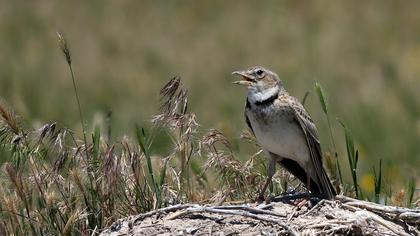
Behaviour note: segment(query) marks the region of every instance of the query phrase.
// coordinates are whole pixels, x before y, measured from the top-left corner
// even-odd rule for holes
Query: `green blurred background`
[[[314,81],[320,81],[327,95],[333,122],[334,136],[342,163],[347,164],[342,128],[334,119],[339,116],[352,129],[360,155],[361,172],[371,179],[372,167],[383,161],[386,180],[399,179],[403,184],[409,178],[419,178],[420,154],[420,99],[418,95],[420,83],[420,1],[302,1],[103,1],[22,1],[0,2],[0,96],[30,124],[36,127],[45,122],[56,121],[81,133],[77,110],[68,69],[57,45],[56,29],[64,32],[70,44],[83,113],[89,126],[102,122],[108,111],[112,111],[113,139],[126,135],[133,136],[133,125],[149,126],[152,115],[157,112],[159,104],[159,88],[174,75],[181,75],[190,95],[190,110],[196,113],[203,131],[209,128],[219,128],[240,148],[246,144],[238,138],[245,125],[243,114],[245,91],[231,84],[233,70],[242,69],[255,65],[262,65],[278,72],[291,94],[301,99],[306,91],[310,91],[306,106],[317,124],[324,150],[332,150],[325,117],[313,89]]]

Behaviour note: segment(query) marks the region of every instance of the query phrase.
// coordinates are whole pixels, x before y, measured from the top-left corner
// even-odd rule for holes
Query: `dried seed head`
[[[194,113],[187,113],[188,101],[188,91],[184,89],[181,82],[180,77],[174,77],[160,90],[162,104],[160,107],[160,114],[153,116],[152,122],[156,125],[162,125],[168,127],[172,129],[182,129],[182,139],[187,142],[195,132],[198,125],[196,121]]]
[[[241,169],[241,163],[233,157],[231,146],[229,142],[225,136],[219,131],[215,129],[211,129],[208,134],[203,137],[200,143],[200,147],[205,149],[207,153],[208,157],[207,161],[205,164],[205,168],[212,167],[216,167],[222,169],[220,170],[225,170],[229,169],[233,170],[237,170]]]
[[[177,76],[173,78],[159,91],[163,99],[164,97],[168,98],[168,100],[173,98],[174,95],[177,91],[180,86],[180,78],[181,77]]]
[[[65,149],[65,140],[67,135],[67,131],[65,128],[62,132],[58,132],[56,138],[55,136],[54,145],[55,146],[61,151]]]
[[[56,125],[55,121],[54,123],[48,123],[44,125],[40,128],[37,130],[38,136],[39,134],[38,141],[40,143],[42,142],[44,138],[48,136],[53,137],[54,135]]]
[[[54,163],[53,169],[53,173],[56,175],[58,175],[58,174],[63,168],[64,167],[69,154],[68,154],[67,150],[65,150],[61,152],[59,157]]]
[[[59,45],[61,50],[63,53],[68,64],[71,65],[72,60],[71,58],[70,49],[69,51],[69,46],[66,39],[65,38],[62,33],[57,31],[57,36],[59,41]]]
[[[203,136],[202,143],[203,144],[209,147],[212,147],[218,143],[219,143],[226,147],[230,151],[231,151],[231,147],[230,143],[226,137],[219,131],[215,129],[211,129],[207,135]]]
[[[48,208],[52,208],[55,207],[55,206],[57,199],[56,193],[53,191],[49,191],[45,194],[47,195],[45,197],[47,205]]]
[[[5,167],[4,167],[7,174],[10,179],[13,183],[16,183],[17,181],[17,176],[16,169],[10,164],[9,163],[5,164]]]
[[[241,139],[251,144],[253,144],[257,146],[259,146],[259,145],[254,135],[247,129],[245,130],[243,130],[240,136],[240,140]]]
[[[18,135],[20,132],[19,124],[18,119],[14,113],[4,105],[0,102],[0,127],[3,126],[7,127],[7,131],[8,130],[12,132],[16,135]]]
[[[84,196],[85,194],[85,190],[82,183],[79,171],[78,172],[77,168],[72,168],[74,169],[70,169],[69,173],[70,175],[73,179],[79,189],[83,194]]]
[[[105,192],[110,193],[115,189],[118,178],[121,169],[120,166],[120,162],[121,156],[117,155],[114,154],[114,145],[112,145],[107,151],[104,158],[105,158],[104,163],[103,169],[104,173],[106,187]]]

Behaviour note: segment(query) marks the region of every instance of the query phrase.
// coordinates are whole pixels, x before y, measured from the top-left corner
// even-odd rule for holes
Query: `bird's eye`
[[[257,76],[262,77],[264,75],[264,71],[260,69],[256,71]]]

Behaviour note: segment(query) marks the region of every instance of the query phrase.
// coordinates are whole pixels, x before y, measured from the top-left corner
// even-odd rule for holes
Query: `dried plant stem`
[[[245,210],[227,210],[219,209],[211,207],[198,207],[194,208],[188,208],[182,211],[175,212],[174,214],[170,215],[165,219],[168,220],[172,220],[189,214],[198,213],[210,213],[223,214],[234,215],[252,218],[257,220],[264,221],[280,225],[282,227],[288,231],[291,235],[299,235],[296,231],[292,230],[289,226],[285,224],[280,222],[279,220],[267,217],[263,217]]]
[[[86,160],[89,160],[89,154],[87,142],[85,124],[84,126],[84,121],[82,112],[81,107],[79,96],[77,90],[74,73],[73,70],[71,60],[72,59],[68,60],[67,60],[72,80],[73,87],[77,104],[78,106],[79,116],[82,127],[83,137],[83,139],[85,147],[84,149],[85,149]],[[90,166],[88,169],[88,177],[91,188],[92,189],[94,189],[93,183],[95,182],[93,173],[90,169]],[[89,206],[89,204],[86,205]]]
[[[81,121],[83,136],[83,141],[84,139],[86,157],[88,158],[88,149],[87,144],[86,131],[83,116],[82,112],[81,107],[79,96],[77,90],[74,73],[73,71],[72,64],[70,63],[68,63],[70,72],[71,74],[72,82],[76,100],[77,102],[79,114],[80,121]]]
[[[281,203],[273,203],[266,205],[270,210],[264,209],[260,206],[256,207],[248,205],[226,205],[222,206],[193,204],[180,204],[160,209],[132,217],[119,220],[114,226],[126,221],[130,227],[122,227],[118,233],[122,234],[132,232],[135,227],[139,230],[149,227],[159,229],[160,222],[165,222],[165,230],[180,230],[180,228],[191,228],[200,232],[207,232],[213,225],[221,231],[226,230],[235,231],[234,227],[227,222],[234,222],[242,226],[250,225],[246,219],[253,219],[262,223],[262,229],[272,230],[275,228],[288,235],[338,235],[347,234],[356,235],[377,233],[387,235],[418,235],[417,223],[419,219],[420,210],[385,206],[339,195],[335,201],[323,200],[313,208],[309,210],[299,210],[293,205]],[[116,232],[111,229],[105,230],[102,235],[109,235]],[[224,219],[220,221],[209,215],[218,215],[217,219]],[[185,226],[179,226],[179,222],[185,223]],[[408,217],[401,217],[404,213]],[[236,230],[243,229],[239,226]],[[190,218],[191,214],[196,217]]]
[[[80,121],[81,121],[83,136],[85,148],[86,156],[87,159],[89,157],[88,152],[86,133],[83,116],[82,113],[80,101],[75,80],[75,78],[72,66],[72,59],[70,49],[67,41],[61,32],[57,32],[59,43],[60,48],[64,55],[69,68],[72,80],[73,87],[78,107]]]

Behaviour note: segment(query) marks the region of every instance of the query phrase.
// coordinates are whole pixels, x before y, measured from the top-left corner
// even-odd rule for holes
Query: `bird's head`
[[[247,86],[248,90],[258,93],[264,93],[264,91],[272,90],[273,88],[277,89],[282,89],[282,84],[277,74],[263,67],[258,66],[256,67],[252,67],[247,70],[239,71],[235,71],[231,74],[242,76],[241,80],[233,82],[235,84]]]

